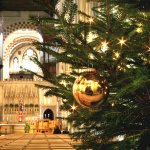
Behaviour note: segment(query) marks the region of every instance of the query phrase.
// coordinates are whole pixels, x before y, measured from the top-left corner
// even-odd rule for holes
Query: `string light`
[[[63,80],[59,83],[65,86],[65,88],[67,84],[65,80]]]
[[[138,33],[142,33],[143,32],[143,28],[139,27],[136,29],[137,34]]]
[[[113,8],[112,9],[112,13],[114,14],[118,12],[118,6],[117,6]]]
[[[129,18],[127,18],[126,17],[125,22],[130,22]]]
[[[125,137],[124,135],[120,135],[116,137],[116,140],[119,141],[123,141]]]
[[[141,23],[136,24],[140,27],[142,27],[144,25]]]
[[[98,37],[98,35],[97,34],[93,32],[89,32],[88,35],[87,42],[89,43],[93,41],[94,39]]]
[[[121,71],[126,71],[126,69],[124,68],[122,68],[124,67],[119,65],[117,68]]]
[[[114,54],[115,58],[113,59],[118,59],[120,57],[120,53],[116,52]]]
[[[92,17],[90,18],[89,19],[90,24],[94,22],[94,20]]]
[[[115,105],[115,103],[112,103],[111,106],[114,107]]]
[[[94,59],[94,55],[93,54],[89,54],[89,58],[92,59]]]
[[[122,45],[121,46],[125,45],[126,40],[122,37],[123,38],[119,39],[118,38],[119,42],[118,44]]]
[[[101,50],[104,52],[108,50],[108,43],[105,39],[105,41],[101,43]]]
[[[73,111],[76,110],[77,106],[75,106],[74,103],[71,107],[71,108]]]
[[[138,26],[136,30],[137,33],[142,33],[143,31],[143,27],[142,29],[143,25],[142,23],[138,23],[137,26]]]

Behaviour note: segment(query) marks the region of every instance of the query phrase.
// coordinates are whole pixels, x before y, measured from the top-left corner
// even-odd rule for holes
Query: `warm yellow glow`
[[[124,135],[120,135],[116,137],[117,142],[118,141],[120,141],[124,140],[125,136]]]
[[[108,50],[108,42],[106,40],[102,42],[101,45],[101,50],[104,52]]]
[[[84,86],[88,87],[87,86],[91,87],[91,89],[94,93],[98,90],[99,86],[99,83],[95,81],[91,80],[87,80],[86,85]]]
[[[87,39],[88,43],[92,42],[94,39],[98,37],[99,36],[95,33],[91,32],[88,33],[88,38]]]
[[[142,33],[143,32],[143,28],[139,27],[136,29],[137,34],[138,33]]]
[[[150,47],[148,46],[146,47],[148,48],[147,52],[150,52]]]
[[[115,58],[113,59],[116,59],[120,57],[120,54],[117,52],[114,53]]]
[[[94,59],[94,55],[93,54],[89,54],[89,58],[92,59]]]
[[[78,85],[76,83],[74,86],[74,90],[77,90],[78,88],[79,91],[84,93],[86,89],[86,87],[91,87],[91,89],[94,93],[97,92],[98,88],[100,87],[98,82],[91,80],[87,80],[85,79],[83,83]]]
[[[63,80],[59,83],[65,86],[65,88],[67,84],[65,80]]]
[[[126,71],[126,69],[122,66],[119,65],[117,68],[121,71]]]
[[[144,25],[142,23],[138,23],[138,26],[141,27]]]
[[[145,17],[147,17],[147,14],[144,12],[142,12],[142,15]]]
[[[115,7],[112,9],[112,13],[114,13],[114,14],[118,12],[117,7]]]
[[[81,92],[85,92],[86,86],[85,84],[81,84],[79,85],[79,89]]]
[[[72,105],[71,108],[72,110],[76,110],[76,107],[78,106]]]
[[[118,38],[119,42],[118,44],[122,45],[121,46],[125,45],[126,40],[122,37],[123,38],[119,39]]]
[[[111,104],[113,108],[115,105],[114,103]]]
[[[94,22],[94,20],[92,17],[90,18],[89,19],[90,24]]]
[[[128,18],[124,21],[129,22],[130,22],[129,18]]]

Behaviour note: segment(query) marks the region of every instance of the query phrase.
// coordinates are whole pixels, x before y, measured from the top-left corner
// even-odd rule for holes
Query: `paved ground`
[[[2,136],[0,136],[0,150],[65,150],[75,150],[72,145],[76,143],[74,142],[70,139],[68,135],[58,134],[30,134],[24,133],[26,134],[13,134]]]

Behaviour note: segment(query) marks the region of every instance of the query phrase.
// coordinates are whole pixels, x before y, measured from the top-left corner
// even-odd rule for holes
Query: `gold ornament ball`
[[[108,94],[108,85],[106,79],[99,73],[95,71],[90,71],[92,72],[86,72],[82,75],[77,78],[74,83],[73,88],[73,95],[75,99],[81,106],[89,108],[95,107],[102,103],[106,98]]]

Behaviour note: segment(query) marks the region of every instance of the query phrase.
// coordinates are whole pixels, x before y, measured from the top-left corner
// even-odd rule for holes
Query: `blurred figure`
[[[61,134],[61,132],[58,126],[57,125],[54,129],[53,135],[54,134]]]
[[[67,128],[65,128],[62,133],[65,134],[69,134],[69,132]]]

